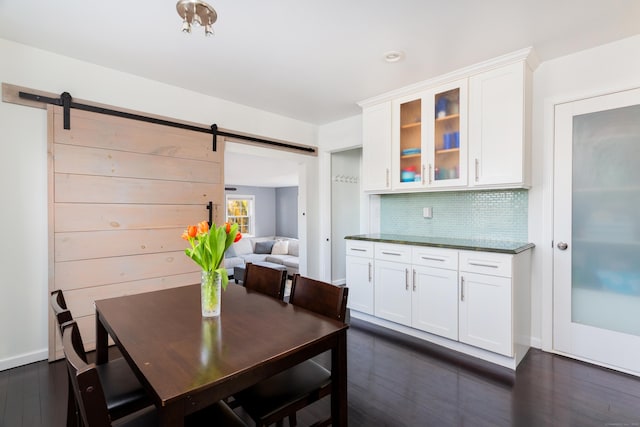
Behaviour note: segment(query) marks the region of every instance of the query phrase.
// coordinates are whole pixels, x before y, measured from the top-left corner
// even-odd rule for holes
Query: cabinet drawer
[[[347,240],[346,243],[346,255],[362,257],[372,258],[374,253],[373,249],[374,247],[374,243],[369,241]]]
[[[512,277],[512,260],[513,256],[508,254],[503,254],[484,252],[464,251],[460,251],[460,271],[491,275],[495,276],[508,277]]]
[[[399,262],[407,263],[411,263],[411,246],[407,245],[388,244],[375,243],[375,259]]]
[[[417,265],[454,270],[458,270],[458,251],[456,250],[429,247],[415,246],[412,249],[412,264]]]

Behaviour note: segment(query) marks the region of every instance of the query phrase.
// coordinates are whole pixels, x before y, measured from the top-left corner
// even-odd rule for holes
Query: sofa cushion
[[[289,244],[288,245],[288,254],[294,256],[299,256],[299,240],[297,239],[292,239],[288,240]]]
[[[273,240],[268,240],[266,241],[259,241],[255,243],[255,248],[254,253],[259,254],[271,254],[272,250],[273,247],[276,242]]]
[[[249,262],[253,263],[258,262],[262,262],[267,260],[266,258],[270,255],[266,254],[245,254],[240,257],[243,259],[245,263]]]
[[[284,255],[288,254],[288,250],[289,242],[285,240],[277,240],[274,244],[272,248],[271,253],[273,255]]]
[[[280,264],[284,265],[288,267],[299,267],[299,258],[289,255],[270,255],[266,257],[266,261]]]
[[[239,255],[249,254],[253,253],[253,249],[251,240],[248,238],[243,238],[240,240],[232,244],[233,247],[236,255],[241,256]]]

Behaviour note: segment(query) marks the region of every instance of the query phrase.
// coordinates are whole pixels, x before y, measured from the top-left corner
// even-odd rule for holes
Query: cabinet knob
[[[557,248],[563,251],[567,249],[568,248],[568,244],[565,242],[560,241],[560,242],[557,243]]]

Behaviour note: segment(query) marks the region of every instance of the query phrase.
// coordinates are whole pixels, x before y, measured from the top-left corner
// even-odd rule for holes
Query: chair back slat
[[[289,300],[290,303],[304,308],[319,314],[344,322],[345,320],[348,292],[348,288],[343,286],[338,286],[306,277],[296,274],[293,278]]]
[[[74,320],[70,311],[67,306],[62,290],[56,290],[51,293],[50,302],[60,331],[61,337],[63,332],[63,325]],[[86,351],[80,337],[79,343],[81,351],[80,354],[85,363],[87,362]],[[78,329],[77,334],[79,338],[80,333]]]
[[[63,343],[63,347],[67,365],[71,380],[71,384],[85,426],[90,427],[109,427],[111,424],[105,396],[98,373],[94,364],[87,364],[82,355],[83,350],[82,343],[77,323],[72,321],[62,325]]]
[[[243,282],[244,286],[248,289],[268,295],[280,300],[284,299],[287,271],[285,270],[279,270],[251,263],[246,263],[245,274]]]

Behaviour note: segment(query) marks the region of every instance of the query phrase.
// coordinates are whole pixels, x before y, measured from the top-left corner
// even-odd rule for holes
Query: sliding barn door
[[[183,253],[187,243],[179,237],[187,225],[209,219],[208,202],[213,202],[213,221],[219,224],[224,220],[223,141],[219,138],[216,152],[212,151],[212,135],[208,134],[71,109],[70,130],[64,130],[61,107],[50,107],[48,112],[49,124],[49,290],[62,289],[72,314],[79,324],[85,345],[88,350],[95,348],[95,321],[93,301],[100,299],[198,283],[200,279],[199,267]],[[49,360],[62,357],[62,347],[55,319],[50,316]]]

